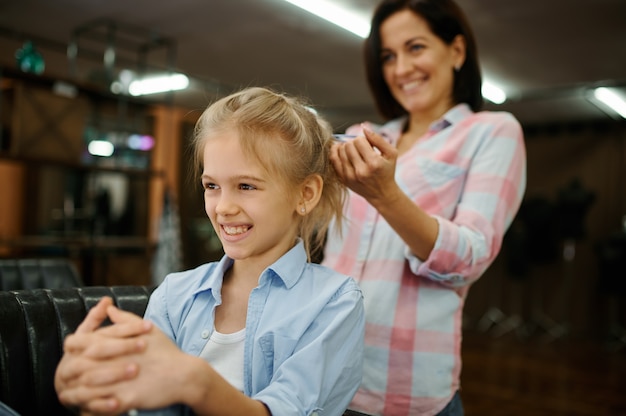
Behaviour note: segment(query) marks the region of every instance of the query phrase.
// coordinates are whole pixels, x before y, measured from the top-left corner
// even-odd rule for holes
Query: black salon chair
[[[24,416],[52,415],[57,416],[73,415],[59,403],[53,385],[54,373],[62,353],[62,344],[65,336],[74,331],[90,309],[104,296],[111,296],[117,306],[142,316],[153,288],[141,286],[129,286],[101,287],[93,286],[56,289],[43,289],[8,291],[0,291],[0,401]]]
[[[70,288],[0,291],[0,416],[14,416],[11,409],[21,416],[39,416],[43,415],[66,416],[74,414],[59,403],[53,384],[55,371],[62,354],[64,338],[75,330],[90,309],[104,296],[110,296],[119,308],[143,316],[153,287],[139,286],[115,286],[111,287],[90,286]],[[347,410],[343,416],[368,416],[358,412]]]
[[[14,290],[48,288],[51,289],[77,287],[84,285],[74,265],[69,259],[61,258],[37,259],[25,258],[23,259],[0,259],[0,290]]]

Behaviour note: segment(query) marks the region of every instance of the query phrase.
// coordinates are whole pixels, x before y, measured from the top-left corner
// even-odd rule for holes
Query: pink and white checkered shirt
[[[474,112],[465,104],[459,104],[446,113],[412,148],[398,159],[395,178],[401,188],[419,206],[439,221],[439,234],[429,259],[422,261],[412,255],[405,243],[365,199],[352,192],[345,209],[346,219],[342,239],[330,231],[322,263],[359,281],[364,296],[366,317],[364,380],[349,408],[375,415],[433,415],[443,409],[460,386],[462,310],[470,285],[480,277],[499,253],[504,234],[518,211],[526,186],[526,155],[522,129],[512,114],[501,112]],[[405,119],[397,119],[375,129],[395,145],[400,136]],[[355,126],[346,133],[360,133],[360,127]]]

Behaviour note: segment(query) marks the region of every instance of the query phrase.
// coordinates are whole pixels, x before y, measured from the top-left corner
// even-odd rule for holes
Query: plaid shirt
[[[433,251],[424,262],[410,253],[407,245],[365,199],[352,192],[345,209],[346,219],[341,240],[335,232],[329,232],[323,264],[355,278],[361,286],[364,295],[366,318],[365,357],[363,380],[350,408],[371,414],[398,415],[433,415],[443,409],[460,386],[462,309],[470,285],[482,275],[498,254],[504,234],[518,210],[526,187],[526,154],[521,127],[512,115],[502,112],[473,112],[466,104],[459,104],[446,113],[410,150],[398,158],[395,177],[398,184],[415,203],[438,220],[439,232]],[[371,126],[394,144],[398,142],[405,119],[397,119],[381,127]],[[354,126],[347,133],[360,133],[360,127]]]

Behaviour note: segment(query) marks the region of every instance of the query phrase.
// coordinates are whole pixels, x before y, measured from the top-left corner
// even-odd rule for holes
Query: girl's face
[[[237,261],[254,262],[257,267],[266,268],[294,246],[298,225],[297,202],[287,189],[282,180],[270,176],[255,158],[245,156],[239,141],[239,133],[232,128],[206,141],[204,148],[202,182],[204,193],[205,209],[220,240],[227,255]]]
[[[435,118],[439,117],[454,105],[452,97],[455,65],[461,66],[464,60],[464,42],[462,36],[457,36],[450,46],[445,43],[430,30],[426,20],[409,10],[403,10],[393,14],[382,23],[380,28],[381,46],[381,60],[383,76],[393,96],[411,115],[430,115]]]

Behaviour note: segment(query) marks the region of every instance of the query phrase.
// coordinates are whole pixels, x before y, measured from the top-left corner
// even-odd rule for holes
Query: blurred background
[[[189,0],[169,1],[0,0],[0,258],[60,257],[72,260],[86,285],[157,284],[167,272],[189,268],[221,256],[221,249],[204,212],[198,180],[189,177],[189,138],[197,117],[210,102],[241,87],[261,85],[308,97],[312,107],[329,120],[338,133],[363,120],[380,122],[363,75],[362,44],[376,0],[299,1],[306,6],[327,6],[324,19],[283,0]],[[466,309],[467,344],[466,381],[469,414],[517,414],[511,411],[484,410],[509,403],[531,414],[625,414],[626,405],[614,382],[626,369],[622,358],[626,343],[626,110],[607,106],[600,98],[626,99],[626,0],[538,1],[458,0],[474,28],[485,82],[486,109],[514,113],[524,128],[528,157],[528,187],[521,211],[507,234],[501,256],[471,290]],[[159,93],[139,81],[162,76],[174,83]],[[481,371],[486,362],[511,372]],[[547,385],[555,387],[544,395],[536,388]],[[541,350],[544,361],[528,358]],[[562,371],[544,370],[556,362]],[[572,351],[572,344],[593,348]],[[592,358],[599,366],[587,367]]]

